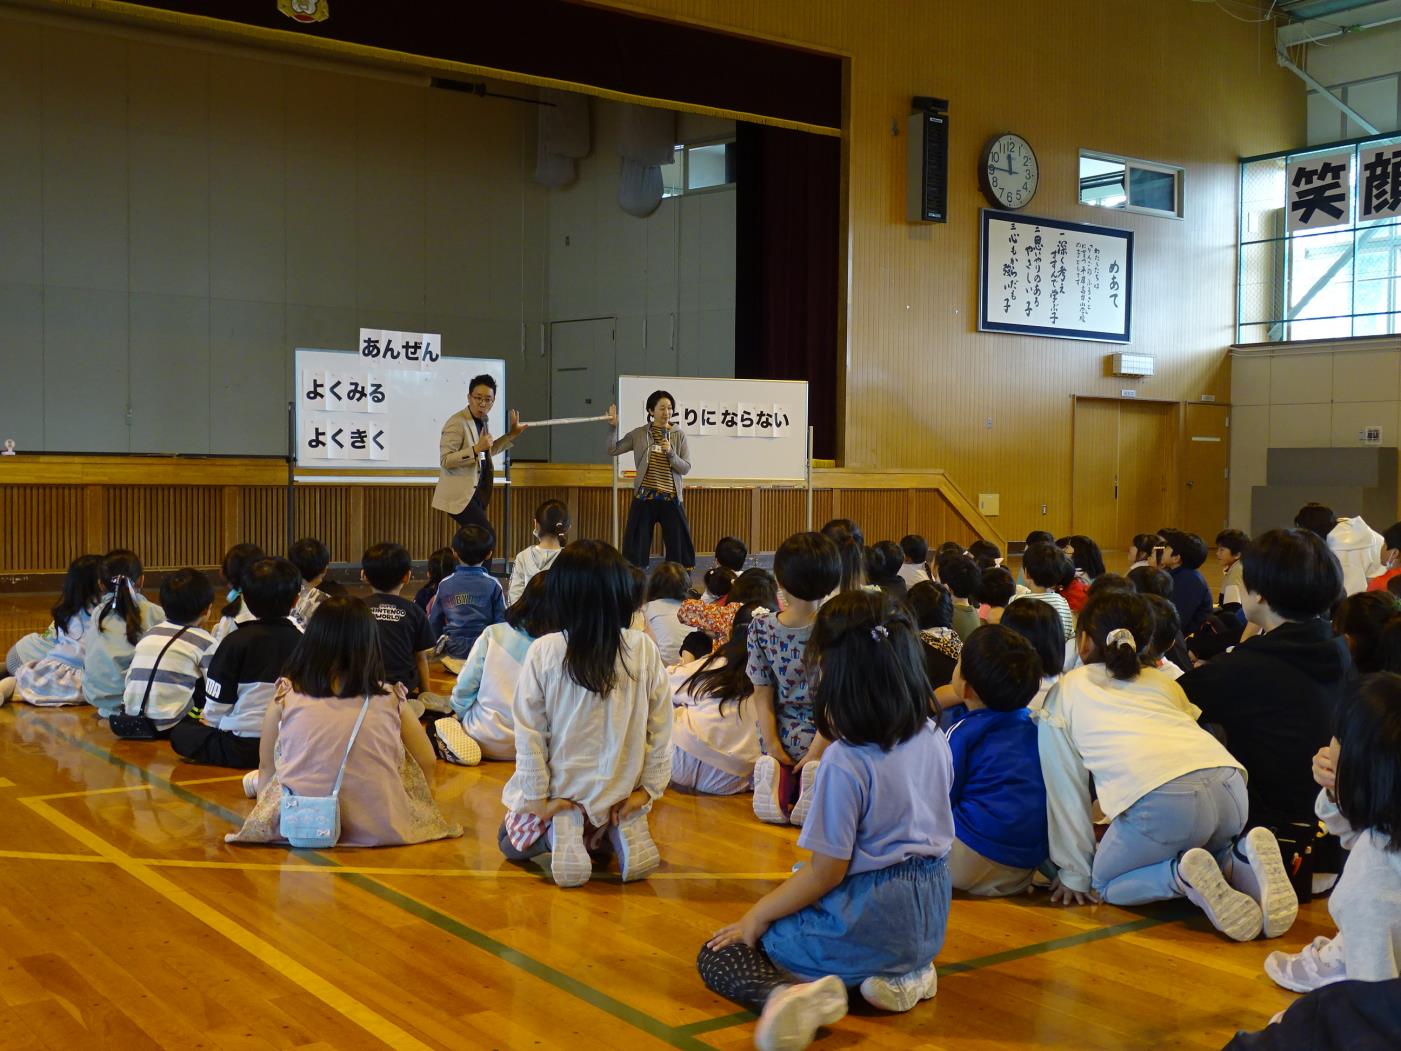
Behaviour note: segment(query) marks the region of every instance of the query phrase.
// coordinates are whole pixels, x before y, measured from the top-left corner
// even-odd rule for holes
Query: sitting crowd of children
[[[1401,556],[1401,523],[1381,535],[1310,504],[1294,529],[1215,538],[1225,580],[1215,602],[1200,569],[1208,553],[1202,537],[1172,528],[1133,537],[1127,576],[1109,573],[1093,538],[1032,533],[1015,575],[989,541],[931,546],[919,535],[867,545],[858,524],[843,518],[779,544],[770,570],[750,565],[743,542],[724,537],[698,598],[683,567],[663,562],[646,578],[607,543],[569,539],[568,510],[553,500],[536,510],[535,544],[515,557],[505,589],[488,571],[496,538],[471,524],[430,557],[431,583],[409,602],[410,553],[398,543],[375,543],[360,559],[364,601],[326,578],[331,553],[316,539],[297,541],[286,560],[237,544],[221,566],[228,593],[212,632],[216,596],[205,574],[187,568],[163,576],[157,605],[144,598],[141,560],[125,549],[73,560],[47,630],[11,648],[0,693],[38,705],[91,704],[116,732],[138,715],[185,760],[242,770],[253,809],[231,842],[280,844],[288,799],[335,796],[343,845],[411,844],[463,834],[434,801],[436,762],[514,761],[496,843],[511,862],[545,857],[558,886],[579,886],[613,856],[625,881],[644,879],[662,862],[648,816],[668,788],[705,795],[751,795],[759,821],[796,827],[810,860],[699,949],[698,972],[708,988],[757,1012],[760,1048],[800,1048],[846,1012],[850,988],[879,1009],[902,1012],[933,996],[953,891],[1005,898],[1042,885],[1058,905],[1189,900],[1229,939],[1276,938],[1291,929],[1301,901],[1327,891],[1339,933],[1294,953],[1270,953],[1264,969],[1280,986],[1305,993],[1339,981],[1396,979],[1401,950],[1401,630],[1391,562]],[[432,660],[457,675],[449,697],[429,692]]]

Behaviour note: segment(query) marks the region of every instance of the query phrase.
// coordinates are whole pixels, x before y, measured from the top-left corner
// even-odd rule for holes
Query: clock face
[[[995,204],[1008,209],[1018,209],[1028,204],[1036,191],[1039,179],[1039,169],[1035,155],[1028,142],[1018,134],[1006,133],[995,138],[984,148],[980,178],[984,192]]]

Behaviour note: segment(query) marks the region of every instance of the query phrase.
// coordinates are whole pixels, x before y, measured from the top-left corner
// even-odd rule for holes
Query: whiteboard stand
[[[812,532],[814,528],[813,513],[812,459],[814,439],[814,428],[810,425],[808,429],[807,452],[805,469],[806,481],[806,528],[808,532]]]
[[[620,529],[618,503],[618,479],[616,464],[610,464],[611,488],[611,506],[612,540],[613,546],[620,550]]]
[[[295,540],[295,513],[294,492],[297,449],[296,434],[296,401],[289,401],[287,408],[287,476],[285,509],[286,550],[290,552],[291,546]],[[230,582],[231,586],[242,587],[241,583]]]
[[[503,451],[505,484],[502,532],[502,549],[501,556],[504,560],[506,570],[508,574],[511,564],[510,538],[511,520],[511,481],[510,477],[511,461],[511,454],[509,448]]]

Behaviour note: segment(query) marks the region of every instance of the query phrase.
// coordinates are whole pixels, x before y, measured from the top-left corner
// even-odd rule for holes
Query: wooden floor
[[[508,764],[438,768],[437,789],[444,808],[469,830],[463,839],[413,847],[320,853],[223,844],[249,807],[234,772],[180,763],[165,743],[116,742],[88,709],[41,710],[9,703],[0,716],[0,1048],[345,1049],[376,1048],[738,1048],[751,1046],[753,1018],[703,988],[692,965],[699,944],[786,875],[797,858],[796,831],[755,822],[746,801],[669,794],[655,809],[653,828],[665,862],[653,879],[624,887],[608,872],[579,890],[557,890],[543,870],[505,864],[494,846]],[[1323,902],[1308,905],[1291,933],[1276,942],[1230,943],[1181,902],[1130,911],[1109,906],[1057,909],[1040,896],[1012,901],[954,900],[936,999],[903,1016],[882,1015],[860,1005],[814,1045],[820,1048],[1220,1048],[1238,1028],[1256,1028],[1294,999],[1271,983],[1260,967],[1271,948],[1295,949],[1332,928]],[[49,597],[0,596],[0,643],[43,626]]]

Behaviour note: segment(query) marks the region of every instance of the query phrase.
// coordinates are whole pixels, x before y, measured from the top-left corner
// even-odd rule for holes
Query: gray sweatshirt
[[[1346,975],[1348,980],[1379,981],[1398,978],[1401,967],[1401,850],[1388,849],[1389,843],[1374,830],[1356,833],[1324,791],[1319,793],[1315,807],[1317,815],[1350,852],[1350,857],[1329,900],[1329,911],[1338,927],[1343,944]]]

